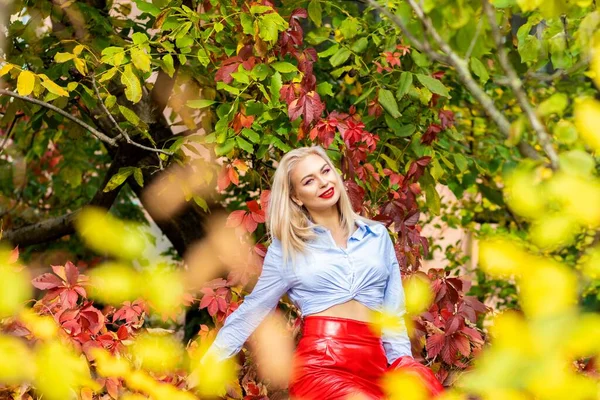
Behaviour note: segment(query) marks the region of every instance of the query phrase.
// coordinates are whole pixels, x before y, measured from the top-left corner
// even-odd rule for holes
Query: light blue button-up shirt
[[[274,309],[285,292],[299,308],[303,316],[319,313],[335,305],[355,300],[372,310],[392,313],[401,317],[405,312],[405,301],[399,266],[390,237],[384,225],[374,221],[368,224],[356,219],[357,230],[348,238],[346,249],[339,247],[335,242],[329,229],[313,224],[313,228],[319,237],[308,245],[304,254],[297,254],[293,269],[290,262],[284,269],[281,242],[274,237],[265,257],[262,272],[251,294],[247,295],[239,308],[227,318],[224,325],[218,333],[208,353],[217,352],[219,359],[228,358],[238,353],[248,338],[270,311]],[[405,329],[395,330],[383,329],[382,341],[389,364],[401,356],[412,356],[410,342]]]

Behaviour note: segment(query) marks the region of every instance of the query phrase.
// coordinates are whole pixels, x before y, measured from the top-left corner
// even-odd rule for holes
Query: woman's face
[[[340,188],[336,178],[336,174],[323,158],[317,155],[312,154],[307,156],[296,164],[296,166],[291,173],[291,179],[293,187],[292,194],[292,198],[298,205],[304,205],[310,211],[319,211],[327,209],[335,205],[338,201],[340,197]]]

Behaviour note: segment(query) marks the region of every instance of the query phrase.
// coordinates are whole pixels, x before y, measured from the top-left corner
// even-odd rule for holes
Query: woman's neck
[[[339,231],[340,225],[340,221],[339,212],[336,205],[330,208],[331,209],[324,210],[318,213],[311,212],[311,218],[314,223],[321,225],[333,232]]]

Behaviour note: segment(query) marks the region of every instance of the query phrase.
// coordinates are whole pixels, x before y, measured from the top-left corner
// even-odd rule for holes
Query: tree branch
[[[462,83],[482,107],[485,112],[494,122],[505,137],[510,137],[511,125],[509,121],[495,105],[492,99],[473,78],[468,68],[468,63],[452,50],[448,43],[445,42],[434,27],[432,22],[424,13],[418,4],[413,0],[407,0],[421,22],[429,36],[435,41],[444,54],[441,54],[432,49],[427,40],[421,42],[415,39],[417,44],[431,59],[449,64],[456,70],[459,79]],[[372,6],[386,15],[395,24],[402,30],[403,34],[412,41],[414,37],[408,30],[406,25],[397,17],[393,15],[385,8],[376,3],[376,0],[365,0]],[[535,149],[525,142],[518,143],[519,152],[525,157],[531,158],[538,161],[540,157]]]
[[[164,154],[170,156],[174,153],[168,151],[146,146],[138,143],[132,140],[127,133],[127,132],[120,127],[114,117],[107,108],[104,103],[102,99],[98,88],[96,82],[95,78],[92,74],[92,83],[102,109],[127,143],[146,150]]]
[[[74,233],[74,223],[75,219],[81,210],[78,210],[56,217],[49,218],[30,225],[25,226],[12,230],[4,232],[1,236],[0,240],[9,242],[14,246],[18,245],[22,247],[52,241]],[[126,165],[127,159],[122,155],[118,155],[108,169],[105,175],[104,181],[88,205],[100,207],[107,209],[111,207],[117,196],[122,186],[108,192],[104,192],[103,190],[110,179],[120,168]],[[118,153],[122,153],[126,150],[122,150]]]
[[[552,144],[550,136],[541,121],[536,114],[528,99],[524,88],[522,82],[517,75],[508,58],[508,49],[504,46],[502,36],[496,23],[495,10],[491,5],[488,0],[482,0],[483,9],[490,23],[492,32],[498,51],[498,58],[501,66],[508,78],[508,83],[536,134],[541,145],[549,159],[553,169],[558,169],[558,156]]]
[[[24,101],[32,103],[49,109],[57,113],[83,127],[103,142],[108,144],[112,146],[117,146],[116,140],[107,136],[103,133],[94,128],[83,121],[58,108],[55,106],[43,101],[36,99],[20,95],[14,92],[4,89],[0,89],[0,95],[4,95],[20,99]]]

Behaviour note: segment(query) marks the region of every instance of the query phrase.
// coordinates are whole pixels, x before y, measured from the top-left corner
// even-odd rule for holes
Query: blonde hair
[[[277,239],[281,242],[284,264],[290,257],[294,261],[297,253],[305,252],[307,242],[316,238],[317,234],[313,231],[309,214],[305,207],[297,205],[292,199],[293,186],[291,180],[291,173],[299,162],[309,155],[318,155],[329,165],[336,177],[339,188],[343,189],[345,186],[342,178],[335,168],[332,161],[321,146],[314,146],[297,148],[285,154],[281,159],[274,175],[266,218],[266,224],[270,236]],[[356,218],[367,223],[375,222],[361,216],[354,212],[349,196],[345,190],[340,190],[341,194],[337,204],[341,226],[347,236],[353,232]]]

